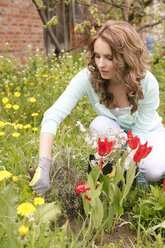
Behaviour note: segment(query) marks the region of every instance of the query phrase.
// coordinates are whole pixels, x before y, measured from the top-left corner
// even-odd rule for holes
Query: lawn
[[[163,248],[165,236],[165,193],[163,187],[163,181],[157,184],[152,183],[146,191],[139,189],[136,184],[135,163],[132,163],[127,173],[125,181],[123,174],[123,165],[126,155],[125,151],[119,164],[119,157],[122,148],[116,145],[109,158],[115,161],[116,165],[115,175],[109,178],[101,174],[99,163],[88,176],[87,170],[89,154],[97,152],[97,139],[92,139],[88,131],[88,126],[96,115],[86,97],[82,98],[72,112],[59,126],[54,144],[50,176],[51,190],[44,196],[36,195],[29,185],[30,179],[28,172],[29,167],[37,168],[38,158],[38,142],[42,118],[45,110],[49,108],[64,90],[75,74],[85,67],[85,51],[78,55],[64,53],[57,59],[56,55],[47,59],[38,51],[34,57],[29,53],[26,64],[21,64],[8,53],[5,57],[0,57],[0,176],[0,248],[6,248],[25,247],[29,248],[48,247],[74,248],[101,247],[107,248],[114,247],[152,247]],[[165,123],[165,58],[156,53],[151,63],[151,70],[159,82],[160,90],[160,106],[158,110]],[[84,193],[75,190],[81,181],[91,189],[84,188]],[[117,140],[121,140],[125,138],[121,133]]]

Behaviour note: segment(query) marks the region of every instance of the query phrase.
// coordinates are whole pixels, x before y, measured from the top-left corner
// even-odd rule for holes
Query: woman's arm
[[[53,133],[43,132],[45,133],[41,133],[40,136],[40,142],[39,157],[43,157],[51,159],[51,155],[54,139],[55,135],[51,134]]]

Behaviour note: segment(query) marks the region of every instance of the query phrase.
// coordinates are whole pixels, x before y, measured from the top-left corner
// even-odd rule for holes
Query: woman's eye
[[[112,61],[114,59],[111,57],[107,57],[108,60]]]
[[[97,54],[95,54],[95,58],[99,58],[101,57]]]

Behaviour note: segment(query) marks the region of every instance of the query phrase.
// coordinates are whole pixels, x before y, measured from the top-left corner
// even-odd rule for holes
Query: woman
[[[159,89],[157,81],[154,76],[150,72],[146,70],[147,62],[147,51],[141,39],[131,25],[123,21],[107,20],[91,39],[89,46],[89,59],[88,66],[77,74],[72,80],[64,92],[54,104],[44,114],[41,131],[40,142],[39,164],[34,177],[30,184],[37,193],[45,193],[49,188],[49,173],[51,162],[51,152],[57,128],[61,122],[71,111],[82,96],[88,96],[93,108],[98,115],[89,126],[91,133],[105,133],[107,128],[118,129],[122,129],[127,133],[129,129],[132,131],[133,135],[137,135],[140,139],[141,143],[145,143],[148,140],[149,145],[153,146],[152,151],[140,166],[141,170],[147,179],[153,181],[158,181],[165,176],[165,159],[163,155],[165,148],[165,129],[161,123],[162,119],[156,111],[159,105]],[[132,160],[133,153],[130,154],[127,162]]]

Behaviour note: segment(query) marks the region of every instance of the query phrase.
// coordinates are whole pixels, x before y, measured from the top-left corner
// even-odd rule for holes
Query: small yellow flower
[[[20,135],[20,133],[16,132],[15,132],[11,135],[14,137],[19,137]]]
[[[0,136],[6,135],[5,134],[2,130],[0,133]]]
[[[28,233],[29,229],[29,227],[23,225],[21,226],[20,226],[18,230],[19,230],[20,235],[23,237]]]
[[[12,108],[12,105],[8,103],[9,104],[4,105],[6,106],[4,107],[9,109]]]
[[[24,126],[24,129],[27,129],[31,127],[31,126],[32,125],[28,124]]]
[[[13,109],[15,110],[19,109],[19,105],[13,105]]]
[[[55,80],[58,80],[60,78],[56,77],[55,76]]]
[[[0,127],[4,127],[5,125],[6,124],[2,121],[0,121]]]
[[[14,93],[15,97],[20,97],[21,95],[21,93],[17,91],[17,92]]]
[[[36,100],[34,97],[30,97],[29,100],[32,104],[33,103],[37,101]]]
[[[1,170],[3,171],[0,171],[0,181],[2,181],[2,180],[10,178],[12,175],[11,173],[5,170]]]
[[[4,97],[2,100],[3,103],[5,104],[9,101],[7,97]]]
[[[5,92],[3,91],[1,91],[1,93],[3,96]]]
[[[10,96],[12,94],[9,92],[8,91],[7,96]]]
[[[44,79],[45,78],[49,76],[46,74],[43,75]]]
[[[25,202],[21,204],[17,207],[17,214],[23,216],[28,216],[36,211],[36,210],[35,206],[31,203],[27,202]]]
[[[19,129],[23,129],[24,126],[22,124],[18,123],[17,126]]]
[[[5,125],[11,125],[13,123],[9,122],[6,122]]]
[[[70,129],[72,127],[70,125],[66,128]]]
[[[37,77],[41,76],[39,74],[35,74],[36,78]]]
[[[34,132],[38,130],[38,129],[39,128],[35,127],[31,129],[34,131]]]
[[[13,84],[14,83],[10,83],[11,87]]]
[[[34,204],[35,206],[39,205],[43,205],[45,202],[44,198],[42,197],[37,197],[35,198],[34,199]]]
[[[13,182],[17,182],[18,181],[18,177],[17,176],[13,176],[12,178]]]
[[[31,116],[34,117],[38,116],[40,114],[36,113],[32,113]]]
[[[34,84],[33,81],[32,83],[31,81],[30,86],[32,86],[33,88]]]
[[[40,96],[39,92],[37,95],[38,96]]]

